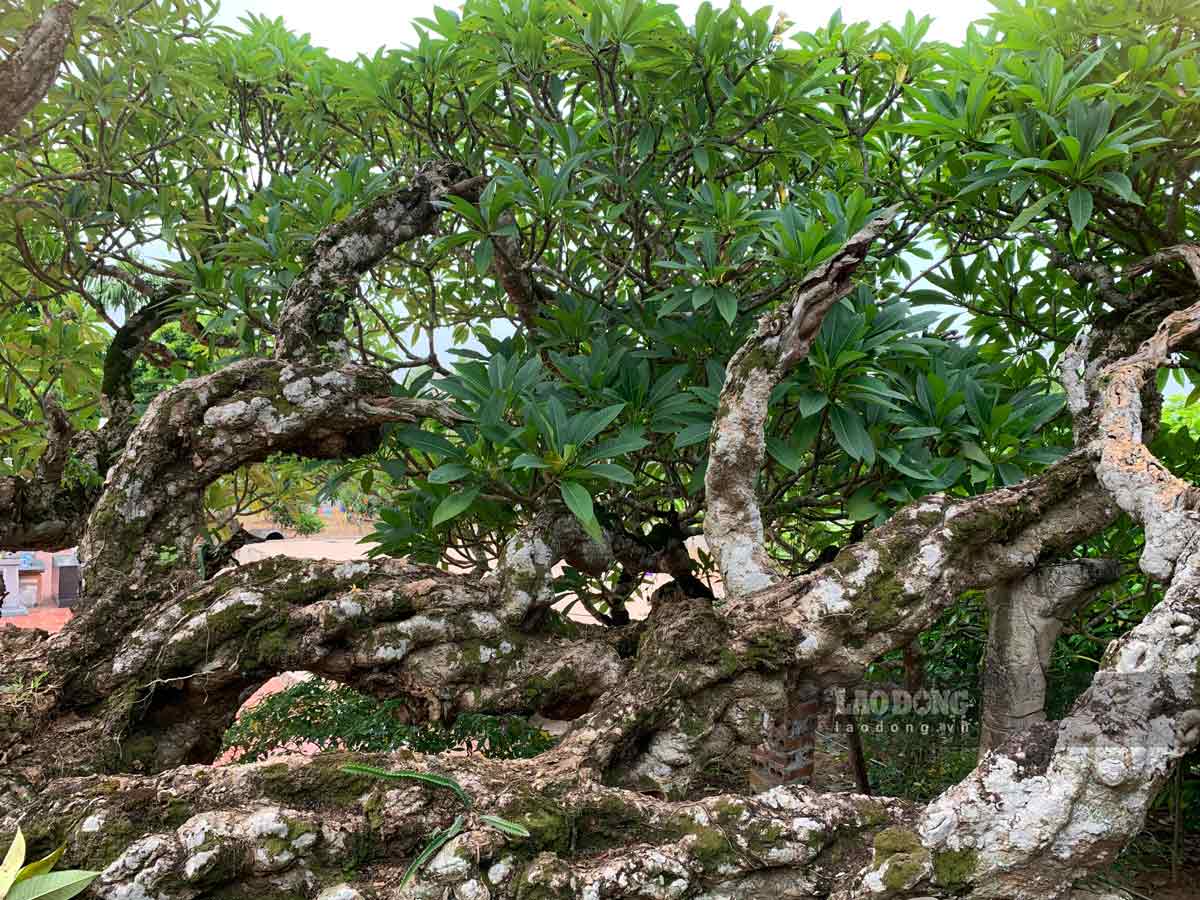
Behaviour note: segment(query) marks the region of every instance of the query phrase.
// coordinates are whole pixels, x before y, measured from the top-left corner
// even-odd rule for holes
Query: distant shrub
[[[345,686],[312,677],[268,697],[240,716],[223,737],[224,748],[238,751],[237,762],[262,760],[278,749],[312,743],[321,751],[340,749],[377,753],[406,748],[425,753],[435,753],[457,748],[480,753],[491,758],[525,758],[535,756],[553,745],[553,737],[520,717],[463,714],[450,723],[405,724],[397,716],[399,701],[380,701]]]

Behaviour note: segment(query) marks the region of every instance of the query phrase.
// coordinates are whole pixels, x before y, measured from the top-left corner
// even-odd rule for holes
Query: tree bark
[[[16,49],[0,63],[0,136],[9,135],[44,97],[52,85],[62,63],[71,35],[72,21],[78,5],[70,0],[61,0],[46,9],[40,18],[25,33]]]
[[[998,585],[987,592],[989,615],[989,632],[985,654],[980,740],[980,756],[998,747],[1015,734],[1045,720],[1047,674],[1054,645],[1064,621],[1102,586],[1115,580],[1120,569],[1113,561],[1081,559],[1045,565],[1019,580]]]
[[[757,480],[766,456],[765,426],[770,396],[777,384],[806,356],[829,309],[852,290],[852,276],[874,242],[896,215],[893,209],[873,219],[833,257],[814,270],[797,287],[789,301],[761,319],[754,334],[731,358],[720,397],[719,414],[714,418],[709,461],[705,477],[707,506],[704,526],[707,544],[715,556],[727,596],[733,603],[746,594],[780,582],[782,574],[767,552],[760,507],[757,498]],[[751,783],[760,788],[783,783],[811,783],[820,689],[804,681],[790,686],[787,709],[763,716],[764,743],[755,751]]]
[[[0,707],[0,832],[25,827],[37,850],[67,838],[72,862],[105,868],[92,893],[117,900],[198,900],[205,897],[482,898],[986,897],[1025,900],[1068,897],[1073,881],[1105,867],[1133,834],[1174,762],[1200,741],[1200,523],[1190,487],[1166,471],[1144,445],[1143,419],[1156,368],[1200,330],[1200,302],[1168,317],[1154,335],[1123,357],[1093,356],[1070,389],[1082,447],[1028,480],[963,500],[934,494],[903,509],[821,569],[793,580],[774,574],[755,528],[754,473],[734,472],[736,450],[724,428],[761,445],[763,386],[803,353],[870,241],[859,235],[790,306],[750,339],[775,354],[763,369],[749,350],[735,356],[714,437],[708,485],[714,551],[731,574],[742,558],[758,566],[721,607],[695,596],[657,607],[648,622],[625,629],[575,629],[550,612],[549,573],[560,558],[606,566],[614,553],[552,509],[509,543],[496,576],[482,582],[393,561],[342,564],[269,561],[203,580],[195,567],[199,496],[214,479],[274,452],[344,456],[371,449],[384,422],[452,417],[439,403],[392,398],[386,374],[341,361],[332,321],[343,307],[337,288],[422,227],[443,180],[371,206],[369,235],[349,227],[328,232],[285,310],[278,358],[243,361],[165,392],[152,403],[111,468],[82,542],[86,599],[79,617],[55,637],[0,628],[0,652],[13,685]],[[816,689],[854,683],[881,654],[907,645],[965,592],[1018,582],[1107,523],[1087,497],[1117,505],[1145,528],[1144,570],[1167,581],[1165,599],[1128,635],[1108,648],[1097,679],[1062,722],[1035,724],[988,753],[966,779],[926,806],[783,786],[743,796],[751,752],[800,684]],[[343,772],[338,754],[216,769],[186,765],[212,758],[219,732],[246,693],[277,671],[305,668],[406,703],[413,715],[433,719],[463,710],[559,713],[572,724],[556,748],[530,761],[397,754],[365,761],[454,776],[473,800],[471,808],[427,785],[369,781]],[[402,893],[397,879],[429,836],[462,815],[464,828]],[[510,843],[477,815],[498,814],[525,825],[532,837]]]

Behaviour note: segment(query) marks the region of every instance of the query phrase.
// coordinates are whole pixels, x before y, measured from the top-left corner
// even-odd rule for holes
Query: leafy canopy
[[[340,62],[274,21],[251,17],[235,32],[213,26],[211,8],[183,0],[169,5],[123,3],[106,24],[88,24],[62,78],[0,162],[0,263],[4,324],[0,433],[7,471],[28,471],[42,448],[40,394],[59,395],[78,427],[95,427],[106,336],[147,297],[121,287],[136,277],[175,285],[174,310],[194,344],[157,336],[155,385],[272,349],[278,307],[317,232],[411,175],[424,159],[448,159],[492,178],[479,202],[447,201],[436,236],[403,246],[360,284],[347,334],[355,355],[396,372],[398,394],[452,397],[462,424],[395,428],[379,452],[331,470],[268,463],[263,496],[313,488],[358,493],[379,513],[378,551],[483,567],[516,529],[549,503],[563,503],[594,535],[601,526],[646,542],[700,532],[707,447],[727,360],[764,314],[877,210],[898,204],[899,223],[875,249],[856,291],[829,315],[809,359],[775,389],[767,428],[769,457],[759,485],[770,549],[793,572],[928,491],[974,492],[1018,480],[1059,457],[1071,437],[1053,367],[1080,328],[1113,308],[1112,292],[1070,268],[1100,263],[1116,270],[1196,233],[1197,3],[1186,0],[1004,0],[955,47],[925,40],[929,22],[909,15],[899,28],[831,20],[815,33],[799,33],[768,9],[701,7],[692,23],[655,0],[475,0],[421,21],[416,45]],[[229,484],[212,501],[215,527],[242,493]],[[14,36],[37,10],[4,12],[0,33]],[[1195,384],[1191,354],[1168,377]]]

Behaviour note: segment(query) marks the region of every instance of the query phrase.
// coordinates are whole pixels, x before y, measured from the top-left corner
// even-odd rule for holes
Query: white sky
[[[371,54],[380,46],[395,47],[414,41],[411,19],[430,16],[435,4],[454,10],[460,0],[334,0],[222,0],[217,22],[232,26],[247,13],[283,18],[294,32],[311,34],[314,45],[327,47],[335,56],[350,59],[361,53]],[[877,24],[886,21],[901,22],[910,8],[916,16],[929,15],[935,20],[927,38],[954,41],[961,40],[969,23],[983,17],[992,9],[987,0],[852,0],[820,2],[801,0],[777,0],[772,6],[785,14],[803,30],[812,30],[825,24],[834,10],[840,5],[846,22],[864,20]],[[676,5],[686,19],[691,19],[701,0],[677,0]],[[744,5],[752,10],[768,4],[763,0],[744,0]],[[725,6],[724,0],[716,0],[714,6]]]

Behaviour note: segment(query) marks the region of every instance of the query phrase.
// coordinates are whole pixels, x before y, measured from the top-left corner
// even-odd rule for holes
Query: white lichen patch
[[[332,573],[334,577],[342,581],[352,581],[357,577],[369,574],[371,570],[371,566],[369,562],[363,561],[347,561],[334,568]]]
[[[347,884],[343,883],[326,888],[317,896],[316,900],[364,900],[364,895],[354,888]]]
[[[776,573],[764,568],[760,560],[761,554],[761,537],[756,541],[748,538],[730,539],[722,544],[721,569],[726,589],[734,596],[746,595],[771,586],[779,579]]]
[[[368,655],[368,659],[378,662],[396,662],[404,659],[408,654],[411,642],[401,639],[393,642],[376,644]]]
[[[492,612],[484,610],[473,610],[468,613],[468,618],[473,628],[477,630],[481,636],[485,636],[493,634],[500,630],[501,624],[498,618]]]
[[[500,885],[507,881],[512,875],[514,868],[512,857],[506,857],[495,863],[488,869],[487,876],[489,882],[494,885]]]
[[[295,405],[300,405],[312,394],[312,379],[305,377],[294,380],[287,381],[283,384],[282,391],[284,398],[289,402]],[[288,374],[287,370],[281,374],[281,380]]]
[[[455,886],[453,892],[455,900],[491,900],[492,894],[485,884],[481,881],[477,879],[470,879]]]
[[[174,626],[183,616],[182,605],[173,604],[153,618],[149,624],[135,631],[125,640],[123,648],[115,655],[111,670],[114,676],[123,677],[140,670],[161,645],[164,640],[173,632]]]
[[[364,611],[362,604],[348,597],[341,597],[326,606],[326,613],[335,621],[347,621],[360,618]]]
[[[240,610],[244,614],[236,617],[238,621],[244,623],[248,614],[252,614],[260,610],[264,604],[264,596],[257,592],[245,590],[234,590],[219,599],[205,611],[193,616],[173,633],[165,644],[168,649],[191,643],[198,635],[209,629],[215,616],[235,610]]]
[[[112,900],[169,900],[169,895],[160,892],[160,888],[164,886],[175,877],[175,846],[173,841],[162,835],[152,835],[131,843],[115,861],[105,868],[97,880],[101,895]]]
[[[821,580],[807,595],[816,606],[815,615],[839,614],[849,612],[852,607],[850,601],[846,599],[846,592],[840,584],[832,578],[828,578]]]
[[[317,376],[313,379],[314,383],[327,391],[331,389],[345,392],[352,391],[355,387],[353,378],[339,370],[333,370]]]
[[[217,848],[198,852],[189,857],[184,864],[183,876],[186,881],[193,882],[201,880],[219,864],[221,854]]]
[[[466,835],[460,835],[443,846],[440,850],[426,866],[425,873],[427,877],[444,882],[455,882],[464,880],[471,872],[473,867],[470,861],[464,856]]]

